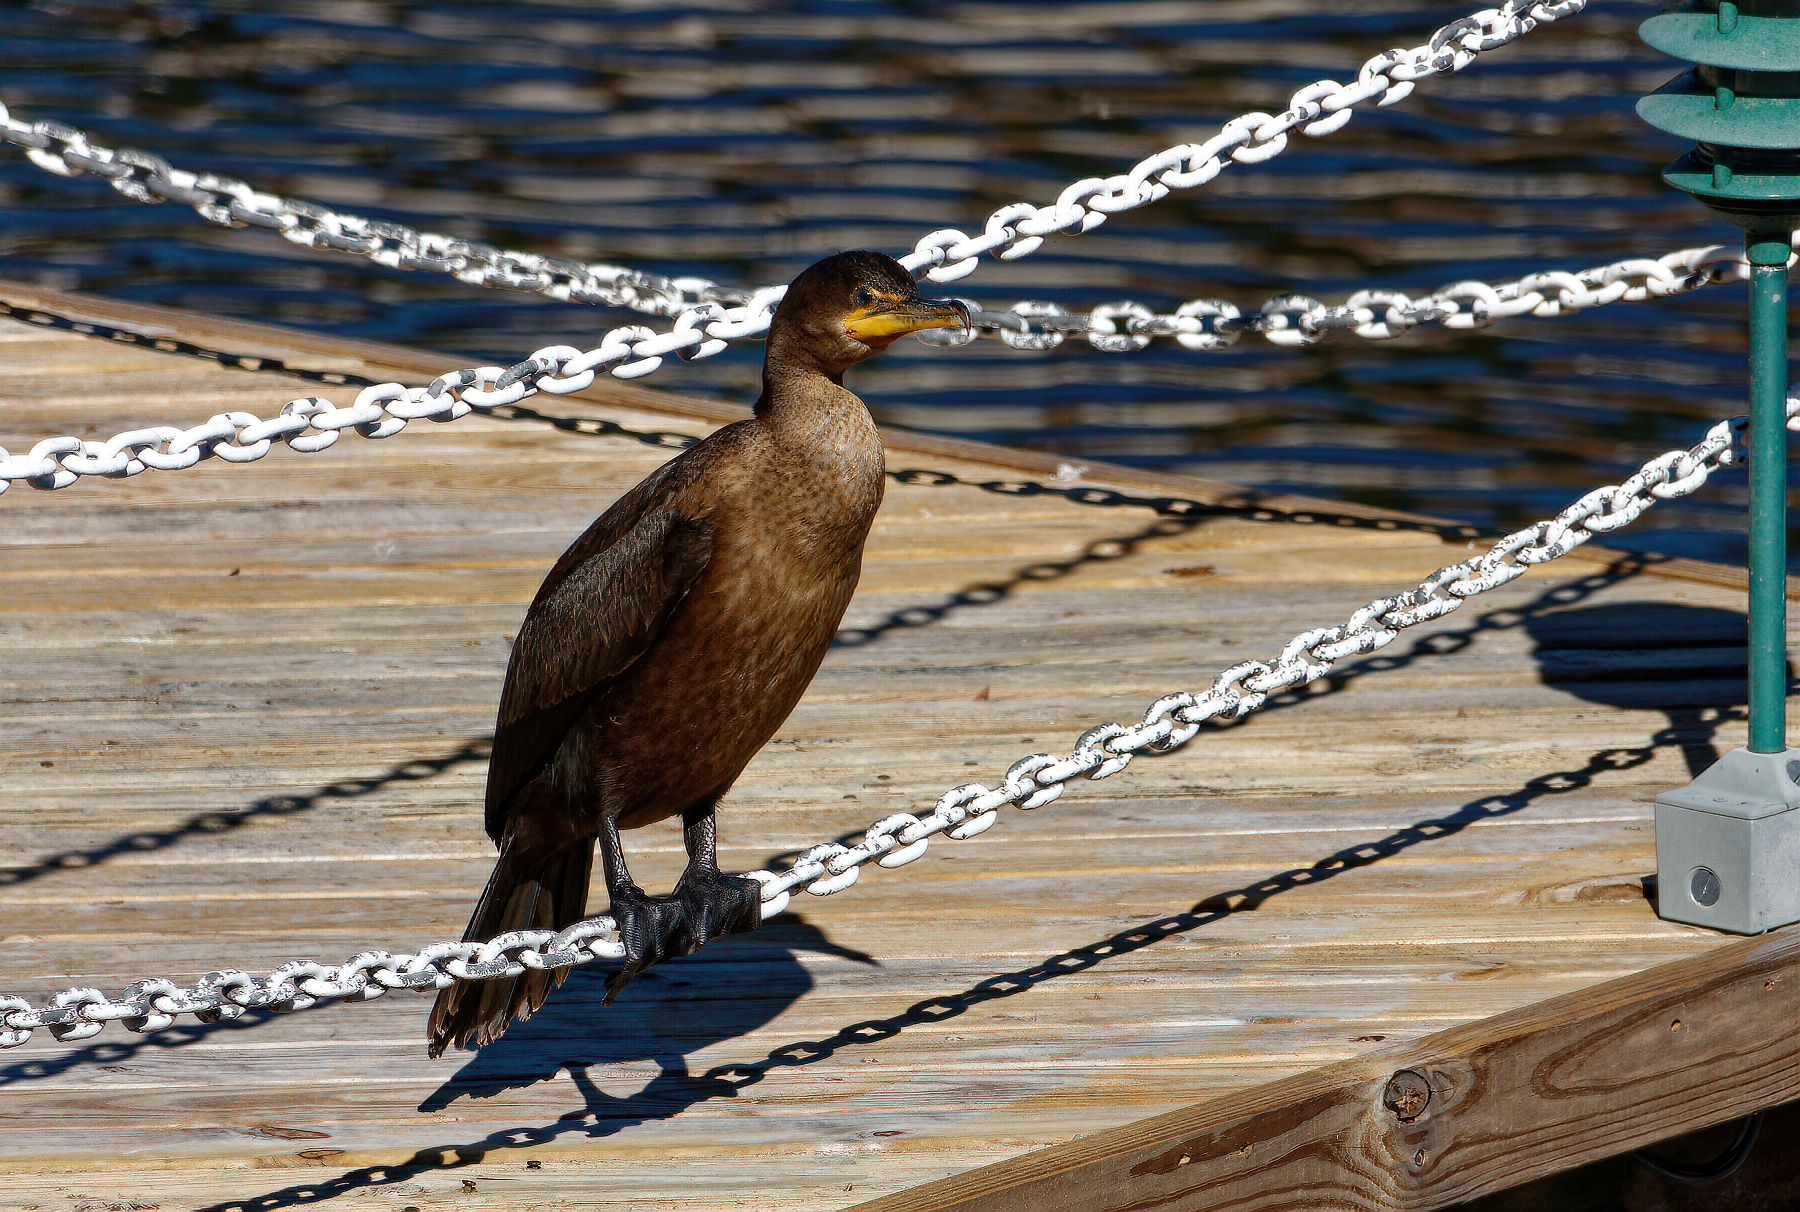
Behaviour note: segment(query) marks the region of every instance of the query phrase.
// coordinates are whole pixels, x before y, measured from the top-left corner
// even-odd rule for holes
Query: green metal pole
[[[1787,268],[1791,234],[1800,224],[1800,0],[1699,0],[1649,18],[1639,30],[1647,44],[1696,65],[1637,103],[1638,114],[1651,125],[1696,144],[1663,172],[1665,182],[1690,194],[1743,229],[1750,270],[1749,329],[1749,735],[1747,747],[1731,750],[1684,788],[1663,793],[1656,800],[1658,914],[1672,920],[1752,935],[1800,920],[1800,762],[1786,761],[1786,496]]]
[[[1751,268],[1749,315],[1750,410],[1749,459],[1749,750],[1759,753],[1778,753],[1786,749],[1786,529],[1787,451],[1785,405],[1787,377],[1787,308],[1789,231],[1758,224],[1746,233],[1746,249]]]

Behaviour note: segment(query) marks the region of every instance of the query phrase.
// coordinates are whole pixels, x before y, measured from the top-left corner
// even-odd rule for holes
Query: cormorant
[[[608,1003],[640,971],[664,958],[692,953],[711,938],[760,925],[759,884],[718,871],[715,849],[715,805],[795,706],[823,660],[859,578],[863,545],[884,491],[884,448],[864,403],[841,384],[844,372],[910,331],[968,324],[962,303],[922,299],[905,267],[883,254],[852,250],[815,263],[795,279],[773,315],[766,344],[762,390],[752,418],[724,427],[659,468],[608,508],[554,565],[531,604],[514,644],[501,698],[486,788],[486,828],[501,852],[463,937],[478,942],[515,929],[561,929],[585,917],[595,839],[627,959],[608,984]],[[530,1016],[568,970],[456,984],[440,992],[430,1019],[430,1053],[495,1041],[513,1019]],[[671,896],[646,895],[627,873],[620,832],[680,815],[689,862]]]

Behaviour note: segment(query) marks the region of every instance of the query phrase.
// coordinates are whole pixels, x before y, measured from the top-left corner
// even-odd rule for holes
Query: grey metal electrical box
[[[1666,919],[1744,934],[1756,934],[1800,920],[1800,748],[1762,755],[1740,747],[1732,750],[1687,786],[1658,795],[1655,806],[1659,915]]]

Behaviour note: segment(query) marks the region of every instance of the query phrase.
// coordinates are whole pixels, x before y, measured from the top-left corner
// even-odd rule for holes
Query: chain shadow
[[[1488,533],[1472,525],[1403,515],[1375,518],[1323,508],[1276,505],[1277,496],[1243,488],[1225,499],[1209,502],[1169,495],[1141,495],[1090,485],[1051,483],[1028,479],[975,480],[940,470],[910,468],[888,471],[889,478],[902,485],[917,487],[972,487],[991,494],[1013,497],[1051,496],[1079,505],[1100,508],[1142,508],[1170,517],[1230,516],[1257,521],[1389,531],[1421,532],[1434,535],[1446,542],[1474,540]]]
[[[41,308],[19,306],[0,299],[0,314],[40,328],[52,328],[121,344],[213,362],[232,369],[275,374],[314,383],[363,388],[387,382],[351,372],[323,371],[291,366],[279,358],[225,351],[187,341],[107,324],[96,320],[61,315]],[[697,444],[698,439],[679,433],[638,431],[600,419],[551,416],[517,404],[479,410],[495,419],[528,421],[552,425],[560,430],[596,436],[622,437],[658,447],[678,450]]]
[[[219,1034],[254,1029],[278,1017],[286,1018],[303,1010],[281,1015],[261,1008],[247,1010],[237,1019],[214,1022],[182,1021],[154,1033],[125,1039],[112,1037],[53,1056],[34,1055],[27,1059],[0,1066],[0,1088],[56,1077],[73,1070],[97,1067],[103,1070],[122,1071],[121,1066],[149,1050],[175,1049],[197,1043]]]
[[[1633,553],[1621,555],[1597,572],[1549,588],[1523,606],[1492,609],[1462,627],[1444,629],[1415,638],[1405,651],[1386,650],[1341,668],[1310,686],[1293,689],[1271,696],[1257,715],[1294,708],[1325,695],[1341,692],[1366,674],[1403,669],[1424,657],[1449,655],[1468,649],[1480,635],[1531,626],[1533,621],[1553,612],[1567,609],[1664,561],[1667,557]],[[1243,727],[1251,717],[1236,720],[1225,718],[1209,720],[1189,746],[1196,744],[1200,737],[1229,728]],[[794,862],[803,851],[804,847],[772,854],[767,866]],[[852,846],[864,840],[863,828],[848,830],[834,839],[838,845]],[[1154,761],[1170,755],[1147,750],[1137,754],[1133,761]],[[1683,736],[1691,736],[1699,721],[1683,723]]]
[[[1484,533],[1473,526],[1407,518],[1371,518],[1328,510],[1280,508],[1265,503],[1263,495],[1247,489],[1225,501],[1205,502],[1188,497],[1139,495],[1097,486],[1052,484],[1030,479],[975,480],[940,470],[911,468],[889,471],[889,479],[906,486],[967,487],[1006,497],[1053,497],[1092,508],[1143,508],[1159,515],[1159,520],[1131,534],[1094,540],[1072,559],[1028,564],[1014,571],[1005,581],[970,584],[937,603],[907,607],[891,612],[886,619],[873,625],[838,630],[832,648],[865,647],[895,629],[929,626],[960,609],[998,604],[1026,583],[1058,580],[1085,566],[1130,556],[1144,541],[1186,533],[1207,519],[1229,517],[1266,522],[1432,533],[1446,542],[1472,539]]]
[[[45,855],[31,864],[0,868],[0,888],[17,886],[60,872],[99,865],[124,853],[147,853],[172,847],[189,837],[223,834],[259,817],[291,815],[317,807],[327,800],[359,797],[396,782],[422,781],[465,761],[485,760],[491,751],[491,738],[472,739],[456,750],[434,757],[409,760],[371,778],[348,779],[325,785],[304,796],[263,797],[242,809],[200,813],[167,830],[128,834],[98,846]],[[1660,561],[1655,556],[1623,555],[1604,570],[1552,588],[1524,607],[1504,608],[1480,616],[1472,625],[1433,633],[1415,640],[1406,652],[1374,655],[1323,678],[1324,689],[1292,692],[1272,697],[1263,709],[1266,712],[1295,706],[1322,693],[1338,692],[1368,673],[1404,668],[1423,656],[1443,656],[1464,650],[1482,633],[1516,628],[1551,610],[1565,608]],[[1130,536],[1098,540],[1069,561],[1028,566],[1002,585],[1015,586],[1027,580],[1055,578],[1087,563],[1102,562],[1130,554],[1128,545],[1188,530],[1198,519],[1164,519]],[[892,618],[869,631],[921,625],[933,621],[952,607],[945,605],[933,620],[895,622]],[[1235,721],[1210,727],[1239,726]],[[860,839],[860,831],[844,836]]]
[[[1005,496],[1057,496],[1076,504],[1103,507],[1140,507],[1171,517],[1215,513],[1259,520],[1433,533],[1448,541],[1480,537],[1485,532],[1473,526],[1406,517],[1373,519],[1354,514],[1273,506],[1265,495],[1248,489],[1223,502],[1209,503],[1172,496],[1141,497],[1110,489],[1052,484],[1026,479],[977,481],[943,471],[914,468],[888,472],[890,479],[907,486],[972,487]],[[19,306],[0,300],[0,314],[40,327],[53,328],[120,343],[205,360],[236,369],[275,374],[333,385],[368,387],[385,381],[347,372],[331,372],[292,367],[277,358],[234,353],[81,318],[63,316],[41,308]],[[620,437],[663,449],[680,450],[696,445],[701,439],[679,433],[635,430],[604,419],[550,415],[517,403],[478,410],[490,418],[549,425],[561,431],[601,437]]]
[[[422,1149],[404,1163],[358,1168],[322,1182],[298,1184],[251,1199],[217,1204],[201,1212],[246,1212],[296,1206],[482,1162],[494,1151],[534,1147],[564,1138],[601,1139],[644,1123],[669,1119],[702,1102],[737,1096],[775,1072],[824,1061],[847,1049],[878,1045],[911,1027],[940,1024],[982,1006],[1028,993],[1050,981],[1090,970],[1103,963],[1219,923],[1234,914],[1252,912],[1283,893],[1319,885],[1484,823],[1512,816],[1541,801],[1586,789],[1602,776],[1643,766],[1663,750],[1676,747],[1691,761],[1720,725],[1748,718],[1740,705],[1714,702],[1693,704],[1694,715],[1674,716],[1643,745],[1606,748],[1593,753],[1579,768],[1538,775],[1512,791],[1478,797],[1450,812],[1335,851],[1306,866],[1277,872],[1239,887],[1206,896],[1186,909],[1056,954],[1027,967],[986,978],[957,993],[927,997],[893,1016],[850,1023],[822,1040],[796,1041],[771,1050],[757,1062],[717,1065],[696,1075],[678,1063],[659,1064],[658,1074],[638,1093],[620,1098],[601,1089],[582,1063],[565,1066],[583,1102],[548,1125],[508,1128],[474,1141]],[[1495,609],[1464,626],[1418,638],[1406,651],[1364,659],[1336,674],[1319,693],[1335,693],[1369,672],[1404,667],[1424,657],[1460,651],[1485,632],[1534,626],[1540,654],[1559,650],[1555,636],[1581,635],[1590,622],[1584,618],[1559,630],[1546,621],[1607,587],[1639,574],[1655,557],[1623,556],[1601,571],[1550,588],[1523,606]],[[1664,630],[1686,631],[1692,620],[1678,606],[1663,622]],[[1562,671],[1554,660],[1540,661],[1547,685],[1557,685]],[[1688,687],[1702,697],[1723,688],[1715,678]],[[1278,708],[1297,705],[1310,695],[1295,694],[1271,704]],[[1708,625],[1730,622],[1713,616],[1732,612],[1708,612]],[[1641,891],[1650,898],[1655,890],[1647,879]]]
[[[282,359],[217,350],[191,342],[118,327],[93,320],[63,316],[40,308],[19,306],[0,300],[0,314],[37,327],[57,329],[128,345],[215,362],[222,366],[249,371],[274,373],[311,382],[333,385],[365,387],[374,385],[379,381],[351,373],[314,370],[289,366]]]
[[[1145,540],[1183,534],[1209,518],[1232,517],[1261,521],[1385,530],[1412,530],[1435,534],[1446,542],[1474,538],[1483,533],[1472,526],[1399,518],[1371,518],[1319,510],[1276,509],[1260,503],[1260,495],[1249,490],[1226,502],[1207,502],[1172,496],[1140,496],[1108,488],[1049,484],[1033,480],[973,480],[942,471],[914,468],[888,472],[893,481],[909,486],[970,487],[1009,497],[1053,496],[1084,506],[1104,508],[1141,508],[1155,512],[1162,519],[1130,535],[1098,539],[1086,545],[1080,555],[1061,561],[1045,561],[1018,568],[1006,581],[969,584],[940,603],[908,607],[892,612],[884,621],[865,627],[841,629],[834,638],[832,648],[867,646],[894,629],[928,626],[961,609],[997,604],[1025,583],[1058,580],[1089,564],[1121,559],[1134,553]]]
[[[1147,540],[1184,534],[1200,524],[1202,517],[1165,517],[1127,535],[1097,539],[1085,545],[1079,554],[1064,560],[1036,562],[1016,569],[1006,580],[969,585],[938,604],[911,606],[892,612],[885,620],[865,627],[839,629],[831,644],[831,648],[860,647],[873,643],[894,629],[929,626],[957,610],[969,607],[994,605],[1010,597],[1017,588],[1028,583],[1044,583],[1060,579],[1086,566],[1130,557]]]
[[[416,782],[432,778],[461,763],[487,759],[491,752],[492,738],[476,738],[453,751],[433,757],[411,759],[377,775],[360,779],[347,779],[325,785],[305,795],[264,797],[242,808],[198,813],[170,828],[124,835],[97,846],[58,852],[24,865],[0,868],[0,888],[22,885],[60,872],[80,870],[102,864],[123,854],[140,854],[167,849],[189,838],[223,834],[262,817],[295,815],[318,807],[325,802],[363,797],[394,783]]]
[[[1673,724],[1653,734],[1646,745],[1600,749],[1578,769],[1539,775],[1513,791],[1475,798],[1450,812],[1335,851],[1309,865],[1277,872],[1242,886],[1206,896],[1186,909],[1056,954],[1024,968],[986,978],[959,992],[922,999],[895,1015],[847,1024],[824,1039],[798,1041],[773,1049],[757,1062],[720,1064],[696,1075],[671,1062],[639,1092],[623,1097],[608,1094],[592,1081],[583,1062],[566,1066],[583,1102],[548,1125],[505,1128],[474,1141],[422,1148],[405,1162],[361,1167],[324,1180],[297,1183],[260,1196],[214,1204],[196,1212],[258,1212],[300,1206],[483,1162],[496,1151],[530,1148],[566,1138],[600,1140],[643,1123],[669,1119],[708,1100],[736,1097],[777,1071],[819,1063],[847,1049],[878,1045],[913,1027],[944,1023],[985,1005],[1023,995],[1051,981],[1086,972],[1101,964],[1218,923],[1235,914],[1255,911],[1277,895],[1319,885],[1431,842],[1450,838],[1478,824],[1513,815],[1542,800],[1589,788],[1600,775],[1631,769],[1651,761],[1659,750],[1684,743]],[[1723,708],[1713,724],[1745,718],[1738,708]]]
[[[892,482],[909,487],[962,487],[1011,498],[1053,497],[1085,507],[1146,509],[1166,518],[1199,520],[1211,517],[1232,517],[1255,521],[1434,534],[1447,543],[1475,539],[1491,532],[1467,524],[1404,516],[1374,518],[1325,508],[1281,506],[1274,495],[1243,488],[1229,498],[1211,502],[1171,495],[1143,495],[1091,485],[1052,483],[1028,478],[974,479],[937,469],[905,468],[886,472]],[[680,451],[698,444],[701,438],[664,431],[638,431],[601,418],[552,415],[515,403],[481,410],[494,419],[546,424],[562,432],[604,437],[621,437],[655,447]],[[989,604],[984,601],[955,602],[944,610],[960,605]]]

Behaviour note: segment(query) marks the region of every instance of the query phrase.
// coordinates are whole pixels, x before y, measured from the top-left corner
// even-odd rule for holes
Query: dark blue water
[[[1417,43],[1463,7],[1384,0],[1146,0],[1142,2],[596,3],[101,3],[43,0],[0,8],[0,96],[20,117],[61,119],[114,146],[132,146],[336,207],[518,248],[754,286],[787,279],[817,256],[857,245],[900,253],[934,227],[977,229],[990,209],[1017,198],[1045,202],[1076,177],[1107,174],[1248,109],[1280,110],[1293,89],[1325,75],[1347,80],[1367,55]],[[1251,336],[1224,353],[1189,353],[1167,339],[1138,354],[1105,354],[1073,341],[1049,356],[1014,352],[995,342],[937,351],[906,341],[854,382],[883,420],[1027,447],[1423,511],[1504,528],[1545,514],[1657,452],[1696,441],[1709,419],[1742,411],[1744,287],[1726,285],[1674,299],[1371,344],[1342,334],[1296,351]],[[1197,295],[1224,298],[1247,310],[1290,290],[1336,302],[1363,286],[1423,291],[1465,277],[1499,280],[1735,238],[1735,232],[1656,177],[1682,147],[1636,120],[1631,102],[1678,70],[1635,39],[1650,4],[1598,2],[1388,109],[1359,114],[1344,131],[1127,215],[1014,263],[989,262],[954,289],[993,307],[1032,297],[1074,308],[1130,297],[1163,309]],[[0,148],[0,276],[439,349],[450,363],[512,360],[551,340],[580,344],[630,315],[478,288],[295,247],[266,232],[215,228],[178,206],[140,207],[93,179],[57,180]],[[1614,540],[1675,554],[1741,560],[1742,480],[1721,476],[1700,498],[1659,508]],[[760,351],[665,368],[651,383],[748,400]]]

